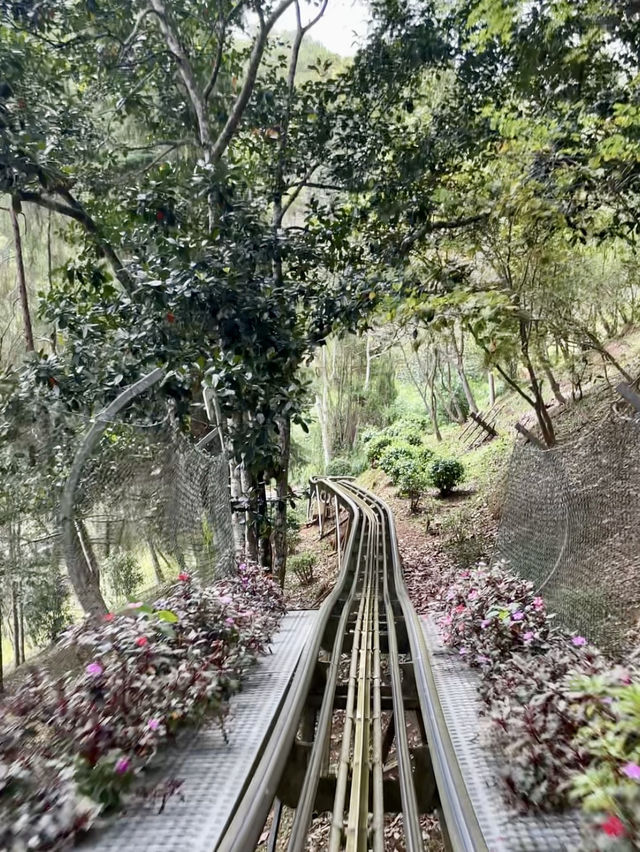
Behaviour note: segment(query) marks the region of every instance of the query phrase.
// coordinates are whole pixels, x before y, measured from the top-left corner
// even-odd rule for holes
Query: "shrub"
[[[410,512],[417,512],[420,500],[429,488],[430,481],[426,470],[415,460],[411,460],[411,464],[405,464],[402,468],[398,477],[399,494],[410,499]]]
[[[404,470],[411,466],[415,466],[417,462],[417,454],[415,448],[408,444],[398,441],[387,447],[379,458],[379,466],[391,479],[394,484],[397,483]]]
[[[366,444],[374,438],[380,434],[379,430],[373,427],[368,427],[364,429],[360,435],[360,441],[362,444]]]
[[[463,478],[464,474],[464,467],[461,462],[453,459],[443,459],[434,461],[430,469],[430,480],[434,487],[438,488],[442,496],[448,495]]]
[[[289,561],[288,566],[297,577],[301,585],[310,585],[313,581],[313,570],[317,562],[317,558],[315,554],[307,552],[292,557]]]
[[[390,446],[392,442],[392,438],[388,435],[384,433],[378,433],[376,436],[369,439],[366,445],[365,452],[368,462],[373,465],[378,462],[381,455],[386,448]]]
[[[592,712],[593,702],[589,696],[572,696],[569,683],[576,673],[595,675],[604,670],[604,658],[581,637],[572,637],[552,628],[552,617],[547,614],[543,598],[534,595],[531,583],[505,572],[503,564],[489,568],[481,564],[476,570],[460,572],[445,594],[443,603],[447,611],[441,621],[444,642],[454,647],[468,664],[482,669],[480,693],[488,707],[497,740],[506,757],[502,774],[510,799],[519,806],[535,810],[551,810],[566,806],[572,777],[586,766],[588,757],[585,749],[575,742],[576,734]]]
[[[344,457],[336,457],[330,461],[326,468],[326,476],[348,476],[352,475],[352,466],[350,460]]]
[[[143,573],[136,559],[131,554],[124,551],[118,551],[104,560],[103,572],[106,578],[115,598],[121,600],[132,597],[144,579]]]
[[[581,802],[584,808],[591,816],[591,825],[602,844],[596,848],[640,849],[640,671],[617,667],[598,677],[573,680],[574,699],[590,700],[592,711],[576,734],[575,743],[587,753],[589,768],[573,780],[572,790],[573,798]]]
[[[87,668],[58,681],[35,669],[16,693],[0,704],[0,849],[61,848],[90,826],[103,811],[116,807],[137,773],[146,765],[161,744],[181,727],[193,725],[209,712],[223,722],[229,696],[237,689],[240,677],[259,652],[264,651],[283,609],[280,587],[265,577],[261,567],[241,565],[236,575],[204,590],[183,573],[166,598],[150,606],[131,604],[124,615],[107,614],[101,622],[88,620],[66,632],[63,644],[77,649]]]

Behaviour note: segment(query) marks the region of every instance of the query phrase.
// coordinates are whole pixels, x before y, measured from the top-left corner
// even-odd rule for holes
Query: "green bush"
[[[114,595],[117,599],[124,599],[132,597],[144,579],[143,573],[135,557],[123,551],[119,551],[106,558],[103,570]]]
[[[352,475],[352,465],[350,459],[343,457],[337,457],[332,459],[326,467],[326,476],[348,476]]]
[[[408,467],[417,465],[417,452],[415,447],[405,442],[397,441],[387,447],[381,455],[378,462],[379,466],[391,479],[395,485],[399,478]]]
[[[422,446],[418,451],[417,456],[420,463],[422,467],[426,468],[430,465],[434,458],[434,452],[430,448]]]
[[[411,459],[408,463],[405,464],[398,477],[397,483],[399,487],[399,494],[404,497],[408,497],[410,501],[410,511],[415,513],[418,509],[420,500],[429,488],[430,480],[427,470],[415,459]]]
[[[295,575],[298,579],[301,585],[308,585],[313,582],[313,570],[317,562],[317,556],[313,553],[306,552],[291,557],[288,562],[288,567]]]
[[[360,441],[362,444],[366,444],[381,433],[379,430],[373,427],[368,427],[363,430],[360,436]]]
[[[435,461],[431,466],[429,475],[432,485],[439,489],[441,495],[447,496],[463,478],[464,474],[464,467],[461,462],[454,459],[441,459]]]
[[[370,464],[374,464],[379,461],[381,455],[392,442],[392,438],[383,432],[376,435],[376,436],[368,440],[365,449],[367,459]]]

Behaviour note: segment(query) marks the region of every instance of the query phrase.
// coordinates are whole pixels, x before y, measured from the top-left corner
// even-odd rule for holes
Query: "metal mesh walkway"
[[[211,723],[194,732],[181,747],[165,751],[157,776],[183,779],[180,793],[169,798],[162,813],[157,808],[136,806],[136,812],[123,816],[99,834],[92,835],[80,848],[100,852],[113,852],[128,849],[140,852],[213,852],[250,775],[263,743],[276,717],[303,649],[317,616],[316,611],[299,611],[286,615],[272,645],[273,654],[259,660],[256,667],[249,675],[243,691],[231,700],[231,713],[226,725],[227,743],[217,723]]]
[[[488,849],[494,852],[569,852],[580,847],[580,824],[577,815],[522,815],[507,806],[501,793],[499,780],[500,764],[483,741],[483,721],[480,716],[481,703],[478,694],[479,675],[460,662],[457,656],[442,646],[436,626],[430,617],[423,617],[422,622],[430,663],[440,702],[461,771]]]

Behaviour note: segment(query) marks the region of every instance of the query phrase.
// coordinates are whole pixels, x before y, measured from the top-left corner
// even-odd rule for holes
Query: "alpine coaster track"
[[[267,849],[271,852],[286,839],[287,852],[302,852],[307,846],[307,836],[315,814],[330,814],[328,852],[383,852],[385,815],[402,813],[405,850],[413,852],[424,849],[420,819],[421,814],[437,811],[447,846],[457,852],[482,852],[487,848],[458,765],[430,669],[421,624],[405,589],[393,517],[385,502],[346,478],[319,478],[311,481],[310,507],[315,500],[321,535],[335,534],[340,573],[334,589],[321,608],[313,635],[308,641],[283,704],[245,790],[217,848],[221,852],[246,852],[256,847],[270,812],[272,817]],[[283,804],[294,810],[292,822],[282,821]]]

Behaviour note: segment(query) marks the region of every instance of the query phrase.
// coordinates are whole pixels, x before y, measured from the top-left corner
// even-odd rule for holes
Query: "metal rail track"
[[[346,479],[314,479],[310,485],[317,504],[321,535],[333,520],[340,571],[336,586],[320,611],[317,630],[298,667],[286,699],[250,781],[218,847],[219,852],[247,852],[256,846],[270,811],[273,815],[267,849],[275,850],[279,838],[289,852],[302,852],[307,846],[307,837],[314,814],[327,814],[329,822],[328,852],[383,852],[385,815],[401,813],[406,852],[423,850],[420,814],[438,809],[446,841],[455,852],[481,852],[487,848],[461,776],[430,671],[421,625],[404,586],[395,528],[390,510],[378,497]],[[294,810],[292,821],[284,828],[280,820],[283,804]]]

